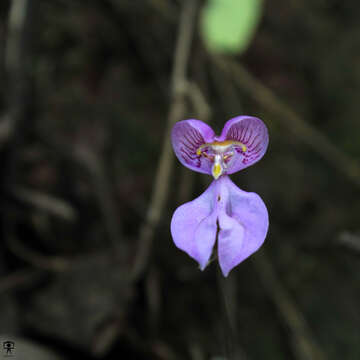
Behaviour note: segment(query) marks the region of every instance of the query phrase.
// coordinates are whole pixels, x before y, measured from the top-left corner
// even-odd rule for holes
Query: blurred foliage
[[[239,54],[245,51],[249,45],[259,22],[262,11],[263,0],[210,0],[203,9],[202,14],[202,33],[204,40],[210,51],[229,53],[235,53]]]

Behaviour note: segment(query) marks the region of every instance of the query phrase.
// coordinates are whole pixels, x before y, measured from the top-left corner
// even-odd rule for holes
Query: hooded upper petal
[[[171,232],[175,245],[196,260],[200,264],[200,268],[203,270],[208,262],[212,252],[213,247],[215,243],[217,230],[217,215],[214,201],[216,196],[216,185],[214,181],[205,192],[196,199],[181,206],[175,212],[171,221]]]
[[[246,146],[245,152],[243,147],[238,147],[232,159],[227,168],[227,174],[231,174],[250,166],[260,160],[266,151],[269,141],[267,129],[263,121],[255,117],[247,116],[238,116],[227,121],[218,140],[219,141],[233,140]]]
[[[176,155],[180,162],[185,166],[195,171],[203,173],[211,174],[211,170],[212,164],[210,160],[197,154],[197,150],[206,143],[210,143],[214,140],[215,134],[213,130],[208,125],[201,121],[192,119],[177,122],[173,127],[171,135],[172,144]]]
[[[264,241],[268,230],[268,213],[265,205],[261,198],[255,193],[249,193],[239,189],[226,175],[221,179],[222,183],[222,188],[225,188],[228,193],[226,205],[219,210],[219,226],[220,228],[218,238],[218,256],[221,269],[225,277],[236,266],[256,251],[257,251]]]

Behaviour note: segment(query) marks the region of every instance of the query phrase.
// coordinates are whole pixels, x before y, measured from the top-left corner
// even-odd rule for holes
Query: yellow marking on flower
[[[201,151],[206,147],[227,147],[232,145],[236,145],[241,147],[242,151],[245,152],[247,151],[247,146],[241,142],[233,140],[226,140],[224,141],[215,141],[211,143],[205,143],[200,146],[196,151],[196,154],[199,156],[204,155],[206,154]]]
[[[211,145],[226,146],[234,144],[234,141],[232,140],[227,140],[223,141],[220,141],[222,142],[216,141],[214,141],[214,142],[209,145]]]
[[[245,152],[247,151],[247,146],[241,143],[240,144],[241,148],[242,146],[242,151]]]
[[[218,178],[222,173],[222,168],[220,164],[219,163],[215,163],[212,170],[212,174],[215,179],[219,179]]]

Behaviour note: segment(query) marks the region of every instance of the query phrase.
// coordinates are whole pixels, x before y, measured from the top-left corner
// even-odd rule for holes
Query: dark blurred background
[[[5,341],[14,341],[13,356],[22,359],[147,359],[162,360],[299,359],[360,360],[360,173],[359,169],[360,143],[359,101],[360,87],[360,3],[356,1],[324,0],[293,1],[283,0],[254,1],[140,0],[50,0],[2,0],[0,4],[0,145],[1,167],[0,323],[1,357],[6,355]],[[241,189],[258,193],[267,205],[270,217],[269,235],[261,250],[232,271],[227,279],[220,277],[216,260],[202,273],[195,262],[173,245],[169,228],[171,217],[177,206],[198,196],[212,179],[184,168],[174,158],[169,142],[169,130],[174,122],[193,117],[207,122],[219,133],[226,120],[241,113],[260,117],[269,128],[270,146],[262,161],[231,177]]]

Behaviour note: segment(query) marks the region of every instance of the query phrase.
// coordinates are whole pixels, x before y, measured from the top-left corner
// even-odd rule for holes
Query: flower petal
[[[224,276],[227,276],[229,272],[236,265],[232,265],[236,262],[236,257],[240,254],[244,241],[244,227],[236,220],[230,217],[224,212],[219,215],[219,222],[220,230],[218,236],[218,251],[219,263]]]
[[[225,277],[236,266],[256,251],[257,251],[264,241],[268,230],[268,213],[265,205],[260,197],[256,194],[243,191],[236,186],[227,176],[223,180],[229,192],[228,203],[225,209],[219,213],[219,224],[220,228],[218,240],[218,254],[220,266]]]
[[[193,119],[188,120],[184,120],[176,123],[172,129],[171,138],[175,154],[181,163],[192,170],[203,173],[211,174],[211,169],[212,163],[205,157],[197,155],[196,151],[202,144],[213,142],[215,134],[208,125],[201,121]]]
[[[216,209],[214,212],[214,204],[216,185],[214,181],[203,194],[194,200],[179,207],[175,212],[172,218],[171,225],[171,232],[175,245],[197,261],[200,265],[201,271],[205,268],[209,260],[216,239],[217,225],[217,218]]]
[[[204,270],[208,263],[216,240],[217,226],[217,214],[214,212],[203,220],[202,220],[196,230],[194,239],[195,247],[195,258],[198,262],[201,270]]]
[[[260,160],[266,151],[269,141],[267,128],[261,120],[255,117],[247,116],[239,116],[229,120],[225,125],[219,138],[220,141],[229,140],[234,140],[240,142],[246,146],[246,150],[244,153],[239,146],[239,151],[235,155],[228,167],[227,173],[231,174],[243,169],[255,163]]]

